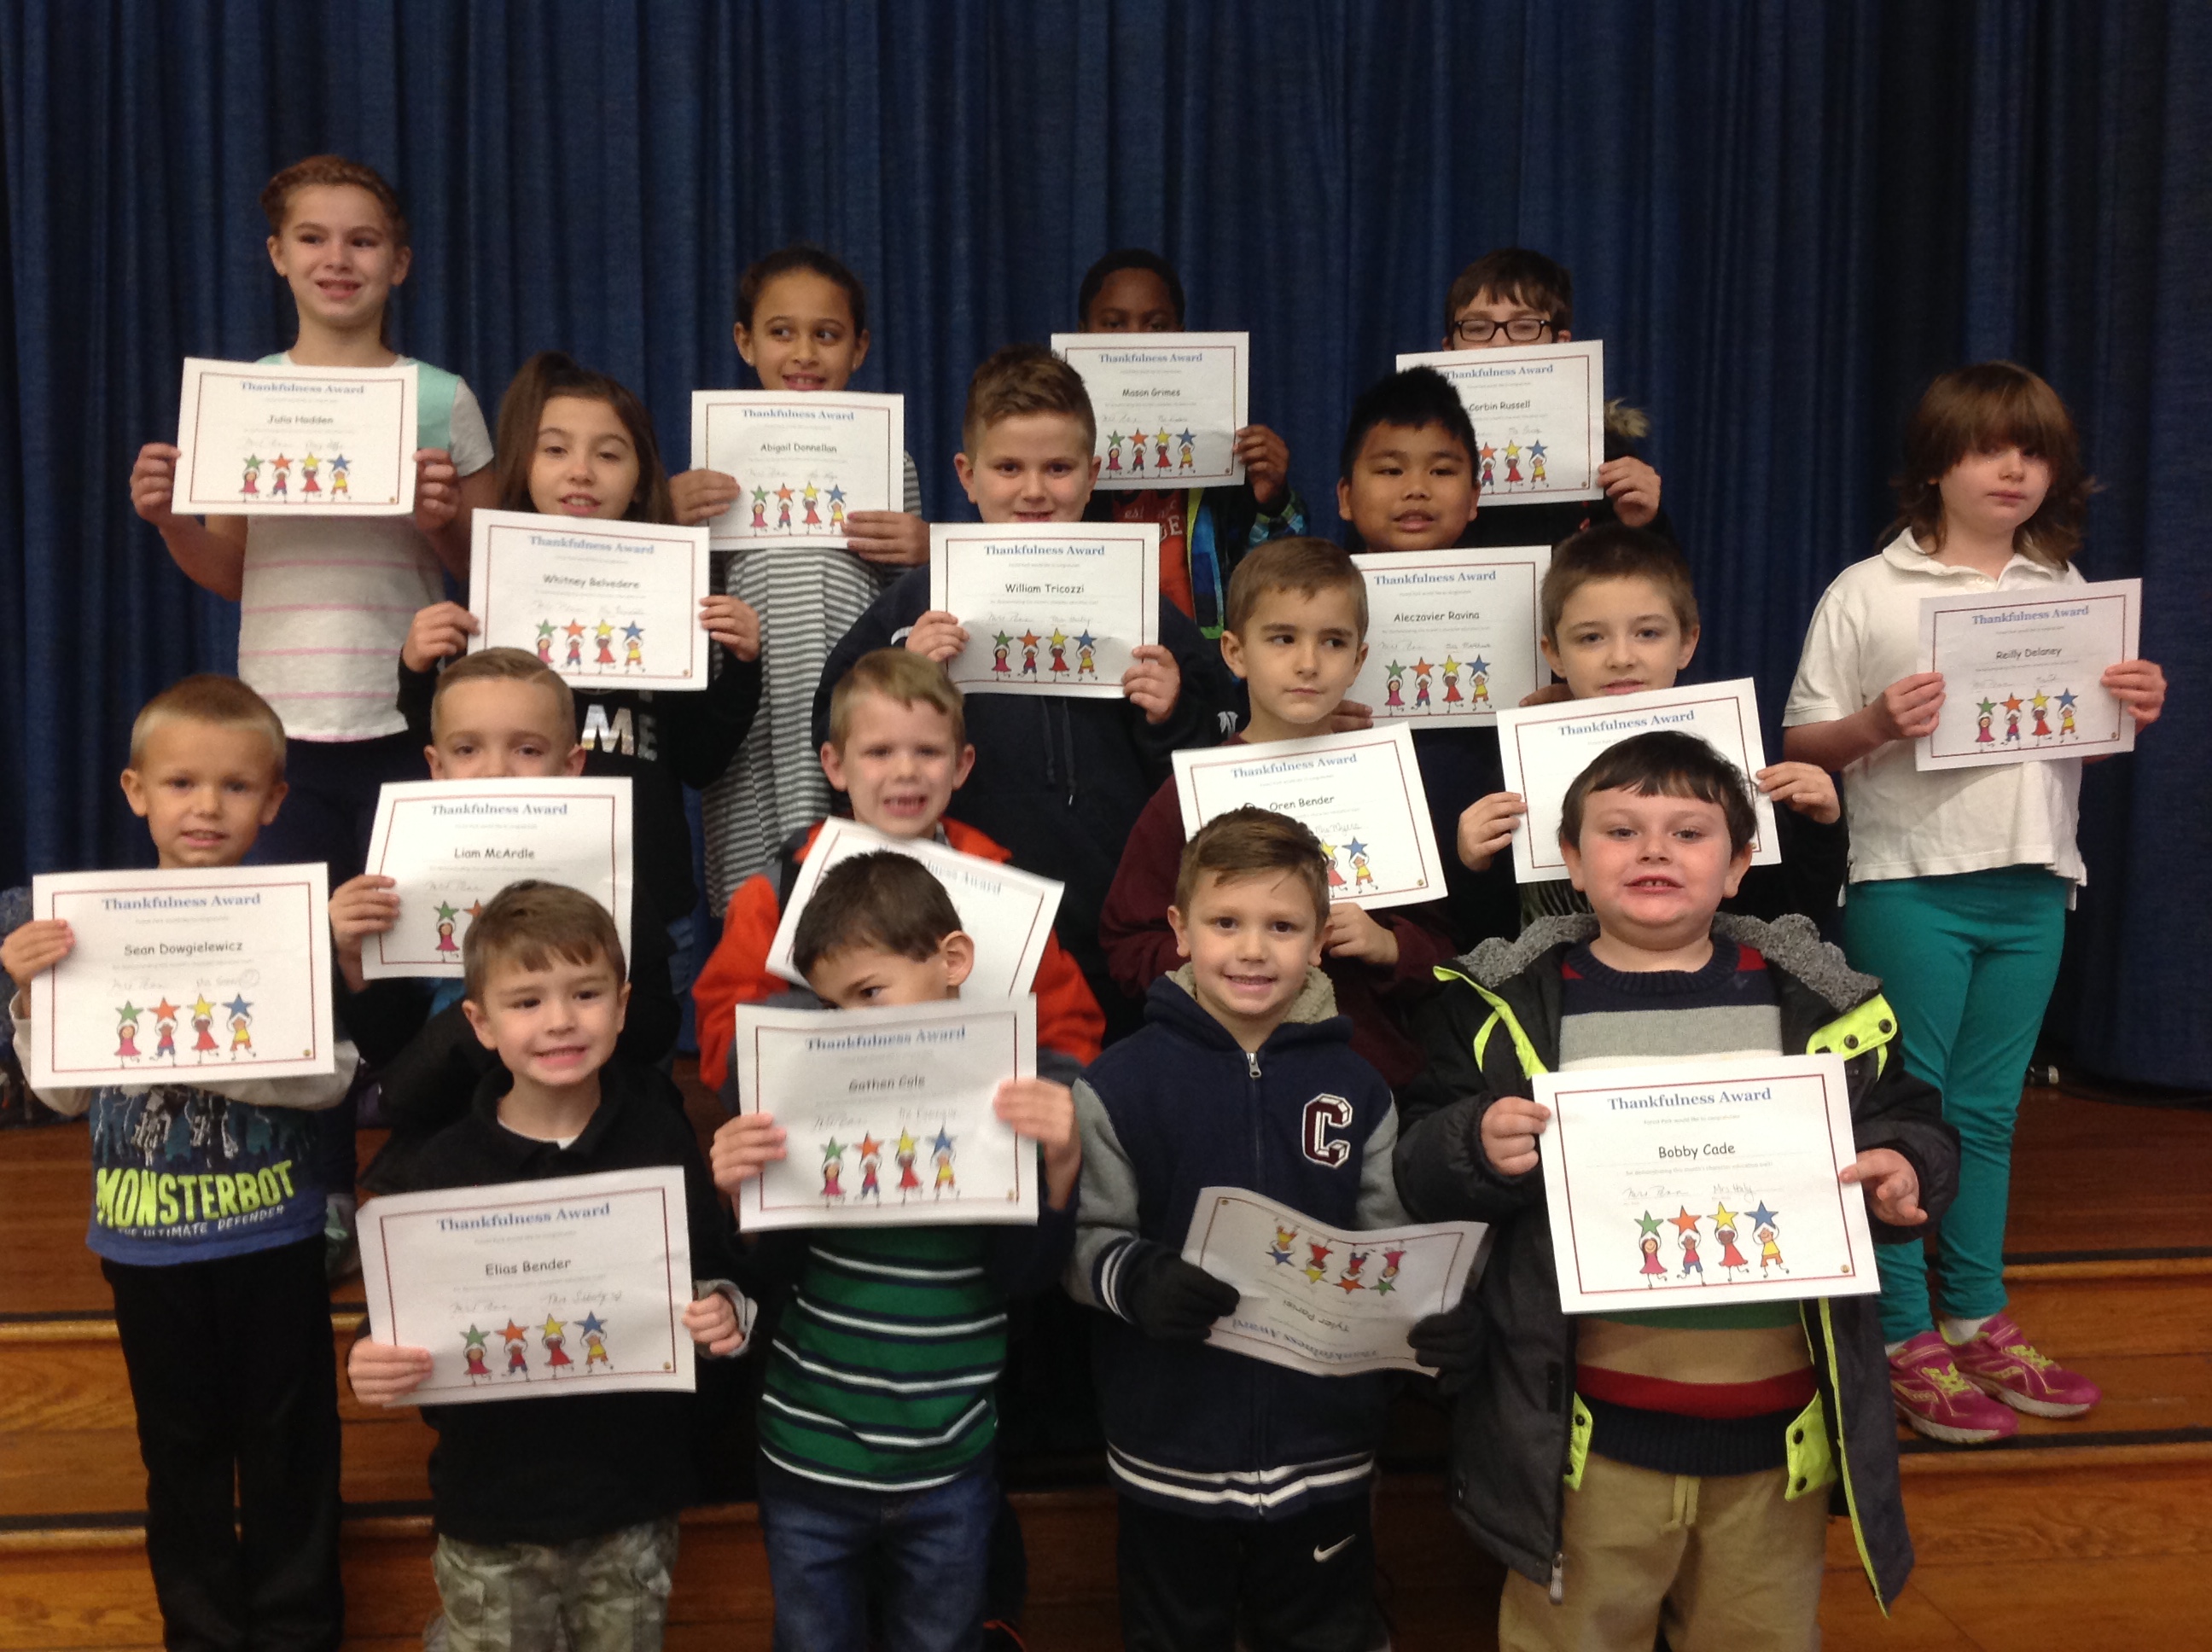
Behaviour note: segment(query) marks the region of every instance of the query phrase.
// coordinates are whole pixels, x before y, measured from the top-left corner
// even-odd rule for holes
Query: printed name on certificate
[[[1416,366],[1432,367],[1452,383],[1467,410],[1476,437],[1476,473],[1484,508],[1562,500],[1593,500],[1605,496],[1596,474],[1604,459],[1604,368],[1601,341],[1577,340],[1560,343],[1399,355],[1395,362],[1400,372]]]

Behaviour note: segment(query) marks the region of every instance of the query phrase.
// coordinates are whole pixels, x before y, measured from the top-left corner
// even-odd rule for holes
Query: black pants
[[[131,1388],[147,1481],[147,1552],[171,1652],[331,1652],[343,1638],[343,1596],[339,1573],[340,1442],[329,1296],[320,1238],[224,1259],[157,1267],[102,1262],[114,1296],[118,1329]]]
[[[1119,1503],[1118,1570],[1124,1647],[1130,1652],[1232,1652],[1240,1629],[1251,1652],[1372,1652],[1386,1639],[1373,1589],[1373,1550],[1368,1487],[1363,1485],[1350,1497],[1316,1504],[1280,1521],[1255,1521],[1171,1513],[1123,1496]]]

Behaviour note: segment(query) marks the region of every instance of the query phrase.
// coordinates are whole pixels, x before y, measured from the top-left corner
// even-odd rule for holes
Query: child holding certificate
[[[692,1467],[695,1396],[678,1392],[619,1392],[424,1407],[423,1418],[440,1435],[430,1472],[438,1543],[432,1564],[455,1645],[521,1649],[553,1645],[557,1628],[572,1648],[658,1647],[678,1546],[678,1512],[696,1497]],[[611,916],[586,894],[528,880],[503,889],[470,926],[464,943],[468,1023],[496,1061],[477,1090],[469,1114],[428,1141],[388,1192],[492,1186],[658,1166],[684,1167],[693,1296],[682,1321],[699,1350],[720,1357],[742,1350],[753,1309],[728,1277],[735,1269],[725,1217],[673,1084],[651,1067],[623,1060],[615,1050],[627,1000],[623,948]],[[433,1351],[376,1342],[363,1335],[350,1348],[347,1370],[356,1397],[368,1405],[399,1404],[432,1373]],[[556,1322],[545,1333],[558,1352]]]
[[[1568,1317],[1563,1313],[1540,1157],[1550,1112],[1528,1097],[1539,1074],[1635,1064],[1830,1052],[1842,1057],[1857,1157],[1841,1179],[1863,1185],[1874,1237],[1881,1251],[1911,1248],[1950,1201],[1960,1153],[1936,1096],[1897,1059],[1897,1017],[1871,978],[1856,974],[1798,917],[1771,925],[1718,913],[1750,858],[1754,813],[1745,779],[1704,740],[1671,731],[1639,735],[1605,750],[1568,789],[1559,841],[1593,914],[1539,919],[1516,942],[1493,938],[1457,963],[1443,993],[1421,1008],[1432,1067],[1404,1096],[1396,1184],[1418,1220],[1470,1218],[1495,1224],[1498,1248],[1478,1291],[1487,1333],[1475,1357],[1452,1371],[1455,1509],[1480,1542],[1509,1566],[1498,1635],[1503,1646],[1647,1652],[1663,1622],[1674,1643],[1806,1647],[1814,1642],[1830,1508],[1846,1511],[1878,1600],[1893,1599],[1911,1568],[1881,1329],[1866,1296]],[[1717,1224],[1762,1257],[1776,1230]],[[1723,1249],[1714,1266],[1748,1266],[1736,1250]]]
[[[1000,1083],[993,1110],[1019,1135],[1038,1143],[1043,1189],[1036,1224],[826,1227],[765,1235],[761,1263],[795,1278],[795,1291],[777,1326],[760,1418],[759,1509],[775,1599],[777,1644],[817,1652],[861,1652],[872,1643],[866,1607],[872,1584],[881,1591],[883,1643],[898,1652],[972,1652],[983,1629],[988,1564],[1002,1506],[992,1460],[999,1417],[994,1389],[1006,1358],[1008,1301],[1047,1288],[1068,1257],[1083,1149],[1067,1086],[1036,1077]],[[797,926],[793,960],[817,998],[840,1010],[957,999],[975,951],[945,888],[915,859],[880,850],[842,862],[826,872]],[[786,1133],[768,1110],[736,1115],[716,1133],[712,1157],[716,1182],[729,1190],[787,1155]]]
[[[1397,1129],[1389,1087],[1356,1053],[1320,963],[1330,909],[1323,851],[1310,830],[1283,815],[1243,807],[1209,820],[1183,849],[1169,916],[1185,964],[1149,988],[1146,1027],[1108,1051],[1077,1084],[1084,1181],[1069,1294],[1109,1315],[1093,1346],[1111,1470],[1118,1481],[1122,1638],[1130,1648],[1227,1647],[1242,1627],[1252,1645],[1366,1651],[1386,1639],[1372,1589],[1371,1477],[1394,1382],[1385,1373],[1320,1376],[1203,1345],[1213,1321],[1237,1308],[1239,1291],[1180,1254],[1201,1188],[1241,1186],[1342,1232],[1403,1222],[1389,1168]],[[1434,1340],[1461,1317],[1441,1314],[1417,1323],[1416,1355],[1435,1364]]]
[[[391,932],[400,916],[393,878],[366,872],[332,891],[329,913],[348,1013],[380,1077],[382,1115],[394,1133],[362,1178],[364,1185],[385,1192],[414,1147],[465,1114],[471,1096],[496,1062],[465,1018],[460,983],[399,979],[368,981],[361,957],[367,937]],[[433,780],[517,779],[581,774],[587,754],[575,740],[576,720],[569,687],[556,673],[520,649],[489,648],[459,659],[439,675],[429,709],[432,744],[425,752]],[[620,1033],[621,1054],[635,1061],[659,1063],[674,1049],[680,1009],[668,982],[669,927],[652,901],[651,889],[633,878],[626,1013]]]
[[[192,581],[241,607],[240,673],[276,707],[291,741],[291,807],[263,841],[259,858],[270,862],[326,860],[334,885],[361,870],[380,784],[419,777],[418,749],[392,701],[390,662],[406,631],[402,616],[441,598],[445,574],[468,575],[471,512],[493,503],[492,446],[476,397],[457,375],[418,361],[416,482],[412,516],[332,518],[327,515],[210,517],[204,522],[173,511],[177,447],[158,442],[142,447],[131,479],[135,509],[160,531],[172,556]],[[388,301],[411,269],[408,227],[393,188],[371,167],[334,155],[315,155],[278,173],[260,197],[270,226],[267,253],[297,307],[298,333],[291,349],[262,361],[300,367],[386,367],[408,361],[386,343]]]
[[[1465,267],[1452,282],[1445,300],[1443,350],[1455,351],[1565,343],[1572,338],[1573,290],[1571,272],[1540,252],[1515,247],[1493,250]],[[1595,474],[1605,499],[1540,503],[1496,509],[1470,527],[1465,544],[1486,545],[1556,544],[1575,532],[1608,521],[1650,529],[1671,541],[1675,535],[1662,506],[1660,473],[1640,457],[1634,444],[1650,435],[1650,421],[1644,412],[1612,399],[1604,409],[1604,461]]]
[[[696,694],[574,688],[586,774],[630,776],[638,864],[671,935],[672,989],[680,995],[689,987],[698,965],[693,843],[685,810],[684,787],[706,789],[722,778],[754,720],[762,696],[760,616],[737,597],[714,593],[702,601],[698,622],[723,651],[707,689]],[[497,447],[498,508],[589,519],[673,522],[669,485],[649,416],[633,392],[610,377],[582,368],[565,355],[549,350],[526,361],[501,401]],[[481,625],[464,605],[443,601],[417,612],[401,651],[400,701],[416,738],[428,738],[434,673],[442,660],[461,654]],[[539,644],[540,659],[550,655],[550,632]]]
[[[1006,862],[1008,852],[980,831],[945,817],[945,811],[975,762],[974,748],[967,743],[967,701],[938,665],[905,650],[885,649],[859,659],[830,698],[830,737],[818,759],[830,787],[848,799],[854,819],[893,838],[927,839],[987,861]],[[768,961],[799,865],[812,848],[823,823],[817,821],[783,845],[774,870],[746,880],[729,902],[721,937],[694,987],[702,1080],[734,1101],[729,1055],[735,1006],[788,993],[792,985],[769,969]],[[1039,1046],[1079,1068],[1097,1056],[1105,1023],[1088,983],[1055,938],[1048,941],[1034,981]]]
[[[1226,584],[1246,552],[1269,539],[1307,531],[1306,507],[1288,482],[1288,446],[1273,429],[1254,423],[1235,432],[1234,455],[1246,468],[1243,485],[1206,489],[1168,486],[1094,494],[1084,519],[1157,522],[1160,527],[1161,592],[1209,638],[1218,637],[1224,623]],[[1184,326],[1184,289],[1173,267],[1155,252],[1127,247],[1098,258],[1081,280],[1077,305],[1079,329],[1087,333],[1152,333],[1181,331]]]
[[[1146,803],[1170,774],[1176,749],[1213,742],[1233,724],[1234,686],[1208,653],[1195,625],[1164,596],[1160,598],[1160,644],[1138,647],[1122,683],[1124,700],[978,695],[968,713],[976,756],[963,794],[961,815],[1010,850],[1013,865],[1066,884],[1059,933],[1110,1015],[1127,1025],[1094,927],[1124,844]],[[1098,466],[1093,414],[1079,374],[1041,348],[1012,345],[983,362],[971,380],[957,471],[983,522],[1080,521],[1089,503]],[[965,649],[969,637],[957,616],[929,608],[929,570],[918,568],[894,586],[857,623],[833,652],[817,694],[817,726],[832,689],[860,654],[898,645],[941,664]]]
[[[1362,573],[1340,548],[1317,538],[1272,539],[1251,551],[1231,578],[1221,652],[1229,669],[1248,684],[1252,713],[1243,729],[1227,744],[1255,744],[1324,733],[1366,654],[1367,601]],[[1424,1064],[1423,1054],[1401,1025],[1398,1001],[1433,990],[1433,969],[1453,955],[1447,916],[1440,902],[1404,907],[1371,916],[1353,902],[1337,902],[1325,914],[1322,968],[1352,1027],[1351,1045],[1395,1087],[1410,1081]],[[1176,781],[1170,780],[1154,794],[1133,829],[1099,920],[1100,936],[1117,983],[1129,996],[1142,998],[1155,981],[1175,971],[1182,956],[1168,914],[1186,841]]]
[[[2025,1073],[2058,969],[2065,915],[2086,873],[2076,841],[2081,758],[1933,771],[1917,770],[1912,743],[1935,729],[1946,690],[1941,674],[1917,670],[1921,600],[1980,591],[2057,592],[2084,581],[2073,563],[2090,488],[2072,418],[2050,385],[2013,363],[1988,362],[1945,374],[1931,384],[1907,429],[1899,519],[1881,553],[1844,570],[1816,609],[1784,715],[1786,754],[1844,773],[1851,818],[1851,865],[1843,926],[1851,960],[1899,987],[1906,1061],[1942,1091],[1946,1112],[1968,1144],[1957,1206],[1942,1232],[1939,1324],[1918,1247],[1882,1254],[1882,1316],[1899,1410],[1916,1430],[1947,1442],[1977,1443],[2015,1433],[2014,1410],[2045,1417],[2080,1417],[2101,1397],[2096,1384],[2039,1354],[2008,1315],[2002,1269],[2011,1142]],[[2158,720],[2166,686],[2159,666],[2138,659],[2106,668],[2100,683],[2140,730]]]
[[[927,562],[928,546],[918,473],[906,455],[903,511],[854,511],[845,518],[847,546],[821,547],[781,542],[769,552],[739,551],[728,559],[725,587],[756,610],[774,644],[768,656],[763,714],[741,747],[736,767],[708,789],[703,812],[709,909],[719,915],[739,881],[771,864],[783,839],[826,812],[830,800],[816,760],[811,698],[825,659],[836,641],[902,570]],[[774,252],[747,267],[738,284],[732,338],[764,390],[842,392],[867,358],[872,341],[866,288],[848,265],[821,248],[799,243]],[[702,467],[681,473],[670,483],[674,522],[693,526],[720,515],[740,498],[739,478]]]
[[[240,1646],[278,1640],[335,1647],[343,1619],[338,1558],[340,1440],[323,1237],[327,1190],[308,1113],[337,1105],[357,1065],[352,1045],[340,1042],[331,1073],[283,1079],[225,1078],[37,1092],[57,1112],[89,1115],[96,1192],[88,1238],[111,1286],[147,1476],[147,1555],[169,1644]],[[236,678],[187,677],[150,701],[136,720],[123,786],[132,811],[146,819],[162,869],[238,866],[286,798],[284,730],[265,700]],[[73,948],[67,922],[26,922],[0,943],[0,963],[16,986],[11,1009],[17,1048],[29,1048],[27,1022],[43,977]],[[162,1000],[165,1024],[188,1011]]]
[[[1698,610],[1687,562],[1674,543],[1650,531],[1613,523],[1584,530],[1556,547],[1540,592],[1543,653],[1571,701],[1671,688],[1694,655],[1700,636]],[[1814,762],[1786,762],[1767,766],[1753,776],[1761,793],[1776,804],[1781,864],[1750,868],[1722,909],[1770,920],[1795,911],[1820,924],[1832,919],[1844,876],[1850,841],[1832,778]],[[1475,800],[1457,821],[1457,857],[1471,871],[1484,872],[1504,853],[1528,806],[1520,794],[1497,790]],[[1556,880],[1521,884],[1522,920],[1587,909],[1587,902],[1569,880]]]

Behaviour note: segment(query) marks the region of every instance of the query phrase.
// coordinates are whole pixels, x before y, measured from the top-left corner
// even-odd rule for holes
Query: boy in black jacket
[[[1241,695],[1189,617],[1164,596],[1159,607],[1161,643],[1139,647],[1122,683],[1123,701],[981,694],[969,697],[965,712],[975,762],[957,801],[954,816],[1004,846],[1018,868],[1059,880],[1066,887],[1054,932],[1085,974],[1113,1030],[1127,999],[1113,985],[1095,926],[1126,841],[1148,799],[1172,772],[1171,754],[1179,748],[1212,744],[1235,730]],[[1010,346],[985,361],[972,378],[956,469],[984,523],[1082,520],[1098,469],[1094,416],[1079,374],[1039,347]],[[828,658],[815,701],[816,739],[828,743],[830,695],[860,658],[878,648],[903,647],[943,663],[964,647],[968,636],[957,616],[930,607],[930,570],[918,567],[897,580],[861,617]]]
[[[658,1648],[678,1543],[677,1512],[692,1499],[691,1394],[664,1392],[595,1394],[426,1408],[423,1417],[441,1435],[429,1467],[439,1543],[433,1560],[454,1652],[551,1646],[556,1622],[572,1648]],[[412,1157],[402,1191],[504,1183],[665,1165],[683,1166],[695,1296],[683,1318],[695,1342],[714,1357],[741,1349],[753,1312],[735,1285],[728,1226],[688,1121],[665,1076],[614,1054],[627,999],[622,946],[610,915],[582,892],[532,880],[510,885],[489,902],[464,939],[468,1023],[501,1063],[480,1084],[471,1114],[441,1133]],[[349,1379],[364,1404],[398,1404],[431,1372],[431,1352],[361,1339],[349,1352]]]
[[[1328,903],[1325,856],[1309,829],[1281,815],[1248,807],[1214,818],[1186,847],[1170,919],[1188,964],[1150,987],[1146,1029],[1106,1052],[1076,1086],[1084,1172],[1069,1293],[1109,1315],[1094,1345],[1112,1471],[1120,1483],[1119,1566],[1124,1644],[1133,1649],[1231,1649],[1241,1627],[1249,1645],[1367,1651],[1385,1639],[1372,1593],[1369,1484],[1392,1387],[1390,1375],[1313,1376],[1203,1345],[1212,1321],[1237,1306],[1238,1291],[1179,1254],[1201,1187],[1243,1186],[1340,1230],[1384,1227],[1404,1220],[1389,1169],[1396,1131],[1389,1088],[1356,1054],[1319,958]],[[1416,1349],[1426,1349],[1455,1316],[1440,1315],[1416,1327]]]
[[[1477,1297],[1484,1329],[1475,1358],[1448,1364],[1447,1389],[1457,1388],[1450,1497],[1480,1542],[1511,1568],[1500,1613],[1501,1647],[1648,1649],[1663,1623],[1674,1644],[1808,1647],[1814,1642],[1827,1514],[1847,1512],[1876,1597],[1887,1605],[1911,1571],[1887,1359],[1870,1296],[1567,1318],[1561,1309],[1538,1150],[1550,1114],[1528,1097],[1535,1074],[1646,1060],[1832,1052],[1844,1058],[1858,1156],[1841,1179],[1863,1185],[1877,1243],[1917,1243],[1955,1192],[1959,1144],[1932,1090],[1905,1072],[1891,1007],[1797,916],[1771,924],[1717,913],[1747,865],[1753,820],[1747,783],[1704,741],[1672,731],[1638,736],[1604,751],[1568,790],[1560,840],[1595,914],[1539,919],[1516,942],[1491,940],[1444,975],[1447,990],[1420,1007],[1432,1066],[1402,1096],[1407,1124],[1397,1150],[1397,1185],[1417,1219],[1491,1222],[1496,1244]]]

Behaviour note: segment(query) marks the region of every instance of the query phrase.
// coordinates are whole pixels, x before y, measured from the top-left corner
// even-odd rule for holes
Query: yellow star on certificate
[[[195,1017],[211,1018],[214,1013],[214,1007],[202,993],[192,1006],[192,1012]]]
[[[563,1334],[564,1324],[554,1317],[550,1313],[542,1330],[542,1333],[547,1337],[557,1337]]]
[[[1442,671],[1448,676],[1456,675],[1460,669],[1460,663],[1454,659],[1448,656],[1442,665]]]
[[[1717,1228],[1733,1228],[1737,1219],[1736,1215],[1723,1204],[1718,1206],[1712,1218]]]

